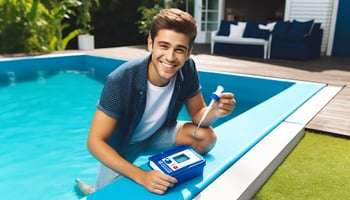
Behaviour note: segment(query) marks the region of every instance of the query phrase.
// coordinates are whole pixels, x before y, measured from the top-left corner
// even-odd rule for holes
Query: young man
[[[200,127],[196,136],[192,135],[206,108],[205,103],[201,94],[199,81],[194,61],[190,58],[192,47],[197,31],[194,19],[187,13],[177,9],[163,9],[153,19],[148,44],[148,50],[152,53],[147,57],[142,59],[130,61],[119,67],[108,76],[93,119],[87,142],[89,150],[102,164],[96,183],[97,189],[109,184],[121,175],[128,177],[152,192],[162,194],[178,180],[158,171],[145,171],[132,164],[139,155],[168,149],[177,145],[188,144],[204,155],[215,145],[216,136],[210,124],[218,118],[231,113],[235,105],[233,93],[221,93],[220,101],[215,104]],[[192,122],[177,122],[177,116],[183,104],[185,104]]]

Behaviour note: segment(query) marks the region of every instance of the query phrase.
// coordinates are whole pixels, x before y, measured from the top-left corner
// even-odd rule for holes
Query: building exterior
[[[321,50],[321,54],[331,56],[329,55],[342,56],[350,56],[350,39],[348,39],[350,34],[350,27],[346,25],[350,18],[350,13],[347,11],[350,10],[350,0],[194,0],[194,17],[197,22],[198,32],[196,43],[210,43],[210,36],[211,32],[217,30],[221,20],[223,19],[230,20],[263,20],[267,21],[288,20],[292,20],[305,21],[313,19],[317,22],[320,22],[324,31]]]

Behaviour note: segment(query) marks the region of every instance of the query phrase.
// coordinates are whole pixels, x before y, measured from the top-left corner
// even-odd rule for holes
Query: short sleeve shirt
[[[113,118],[117,119],[117,125],[111,137],[109,138],[108,143],[120,153],[122,153],[130,142],[136,127],[142,117],[146,104],[147,82],[147,67],[152,55],[150,55],[145,58],[129,61],[118,67],[108,75],[98,103],[97,108],[109,116]],[[198,74],[193,60],[189,58],[178,72],[176,78],[174,90],[169,106],[167,116],[163,125],[176,125],[176,120],[181,109],[186,100],[194,96],[200,92],[201,87],[200,87]]]

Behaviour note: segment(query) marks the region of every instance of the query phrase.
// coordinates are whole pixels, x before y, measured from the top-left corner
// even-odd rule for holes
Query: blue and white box
[[[204,167],[206,164],[206,160],[197,152],[189,145],[182,145],[175,148],[161,153],[153,156],[149,157],[149,165],[151,169],[158,170],[165,174],[169,175],[177,179],[178,182],[174,185],[180,184],[192,178],[202,175]]]

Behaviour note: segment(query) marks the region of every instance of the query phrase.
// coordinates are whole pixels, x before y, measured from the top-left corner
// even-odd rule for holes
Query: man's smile
[[[164,72],[167,73],[174,73],[172,72],[177,71],[177,69],[178,65],[175,63],[169,63],[165,61],[159,61],[162,67]]]
[[[177,67],[177,65],[172,63],[168,63],[165,61],[160,61],[160,62],[162,65],[163,66],[167,68],[172,68]]]

